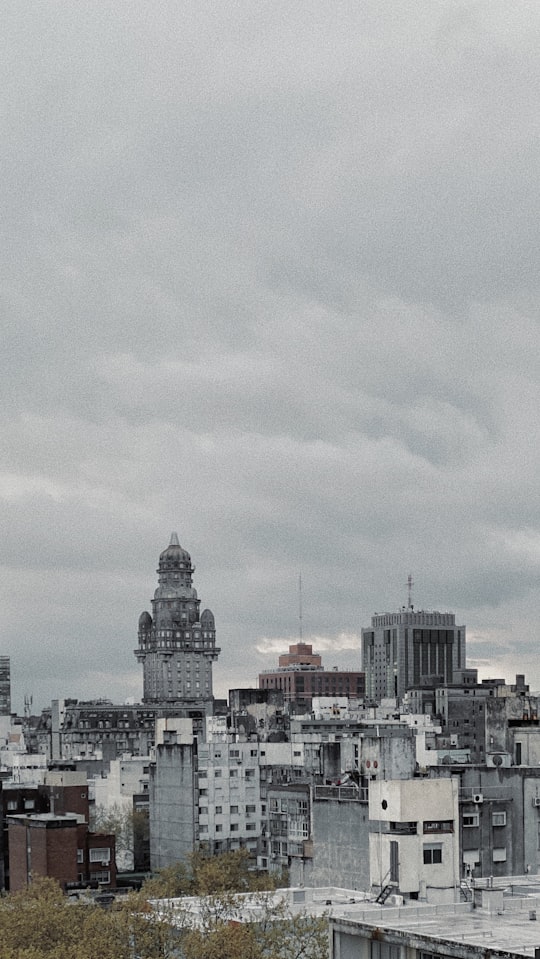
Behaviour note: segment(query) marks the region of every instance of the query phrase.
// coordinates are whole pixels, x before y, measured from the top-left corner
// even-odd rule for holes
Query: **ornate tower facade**
[[[208,608],[200,614],[200,601],[192,584],[194,568],[189,553],[180,546],[177,534],[173,532],[169,545],[159,556],[158,583],[152,602],[152,615],[145,610],[139,618],[138,647],[135,652],[138,661],[143,664],[143,702],[154,704],[174,704],[187,709],[197,707],[208,714],[212,711],[213,696],[212,685],[212,664],[221,651],[216,646],[214,616]]]

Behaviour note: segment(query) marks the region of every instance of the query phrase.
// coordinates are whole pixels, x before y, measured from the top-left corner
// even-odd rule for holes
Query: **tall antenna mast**
[[[302,578],[300,573],[299,576],[299,581],[298,585],[299,591],[299,634],[300,640],[302,643],[303,635],[302,607]]]
[[[411,572],[409,573],[407,583],[406,585],[408,589],[408,608],[411,609],[412,607],[412,588],[414,584]]]

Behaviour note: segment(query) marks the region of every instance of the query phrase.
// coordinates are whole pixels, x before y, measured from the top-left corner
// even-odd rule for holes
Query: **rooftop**
[[[540,876],[522,876],[484,882],[483,888],[478,886],[475,891],[476,902],[432,905],[419,903],[377,905],[363,892],[333,887],[283,889],[265,895],[272,902],[285,901],[293,914],[304,911],[311,915],[327,915],[335,927],[351,934],[365,930],[368,937],[373,927],[388,935],[388,941],[405,944],[412,935],[416,944],[430,946],[442,942],[446,944],[445,956],[485,956],[488,952],[493,957],[533,957],[540,946]],[[262,897],[247,894],[236,897],[231,909],[235,919],[248,922],[259,917]],[[172,907],[179,917],[191,914],[193,923],[197,924],[203,900],[185,898],[180,900],[154,901],[155,910]]]
[[[352,932],[354,927],[368,929],[376,927],[389,934],[388,941],[405,944],[410,935],[422,940],[429,947],[429,941],[456,945],[456,956],[461,955],[460,947],[478,948],[480,957],[488,949],[491,956],[533,957],[540,946],[540,877],[523,876],[490,881],[493,885],[475,889],[475,901],[434,905],[410,902],[405,905],[377,905],[370,903],[331,904],[331,920]],[[467,951],[471,958],[476,953]]]

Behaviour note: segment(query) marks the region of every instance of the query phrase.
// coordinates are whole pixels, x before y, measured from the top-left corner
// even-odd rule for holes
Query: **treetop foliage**
[[[55,880],[38,878],[26,889],[0,898],[0,954],[3,959],[328,959],[328,927],[326,917],[314,918],[304,913],[292,915],[285,904],[268,895],[277,885],[271,876],[250,872],[246,852],[238,851],[211,858],[203,852],[194,853],[187,864],[168,867],[146,883],[140,893],[131,893],[104,910],[90,898],[74,902],[64,896]],[[242,901],[238,895],[246,893],[257,906],[250,922],[242,922]],[[196,914],[182,907],[182,897],[200,896],[200,908]],[[155,899],[180,898],[180,903],[160,902],[158,910],[149,901]]]
[[[203,850],[192,853],[187,864],[177,863],[161,870],[145,883],[142,890],[147,898],[174,898],[184,896],[210,896],[228,892],[243,893],[275,889],[284,883],[284,876],[280,873],[274,876],[249,869],[249,853],[245,850],[241,849],[216,856],[211,856]]]

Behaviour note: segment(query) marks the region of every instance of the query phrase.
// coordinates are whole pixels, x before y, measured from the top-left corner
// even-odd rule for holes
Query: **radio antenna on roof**
[[[412,588],[414,584],[411,572],[409,573],[407,583],[406,585],[408,589],[408,608],[412,610]]]
[[[299,633],[300,643],[303,639],[303,632],[302,609],[302,578],[300,573],[298,585],[299,591]]]

